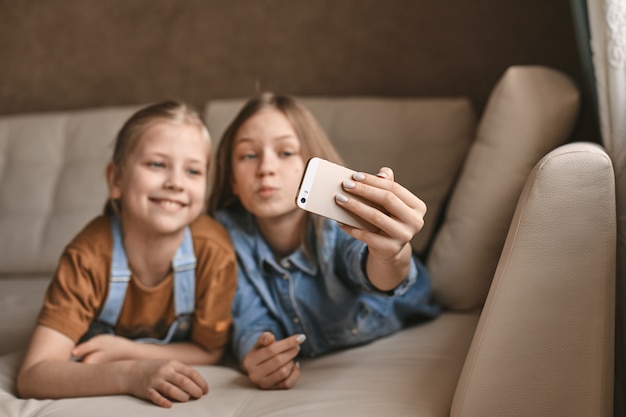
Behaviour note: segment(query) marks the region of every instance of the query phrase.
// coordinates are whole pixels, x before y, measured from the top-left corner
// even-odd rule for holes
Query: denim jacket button
[[[300,321],[298,317],[294,317],[292,321],[294,322],[292,323],[298,324]]]
[[[354,328],[351,330],[351,334],[353,335],[357,335],[358,333],[358,329]]]
[[[289,279],[289,275],[287,274],[283,274],[282,277],[283,280],[287,280]]]

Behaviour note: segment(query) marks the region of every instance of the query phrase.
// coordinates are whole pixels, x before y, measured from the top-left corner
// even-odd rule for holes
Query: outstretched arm
[[[352,236],[366,243],[369,251],[366,266],[367,275],[372,284],[382,291],[392,290],[407,276],[410,266],[412,252],[410,241],[423,227],[426,210],[425,203],[408,190],[394,181],[394,175],[392,169],[383,167],[377,175],[358,173],[353,176],[353,180],[344,181],[343,188],[347,193],[336,196],[336,203],[366,220],[378,228],[378,231],[374,232],[342,225],[342,229]],[[365,204],[349,196],[356,195],[373,204]]]
[[[29,348],[17,377],[17,387],[18,395],[23,398],[64,398],[101,395],[128,394],[151,401],[163,407],[171,407],[173,401],[183,402],[194,398],[198,398],[208,392],[208,384],[196,370],[178,361],[163,359],[124,360],[107,363],[88,364],[72,361],[71,356],[74,345],[72,340],[56,330],[43,326],[37,326],[33,334]]]

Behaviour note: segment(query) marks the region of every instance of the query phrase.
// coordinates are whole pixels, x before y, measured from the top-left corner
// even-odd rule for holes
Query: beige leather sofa
[[[101,211],[106,194],[103,173],[116,131],[135,107],[105,108],[71,112],[0,117],[0,416],[420,416],[550,416],[612,416],[615,237],[614,178],[611,162],[602,148],[590,143],[565,144],[575,124],[579,103],[578,90],[564,74],[542,67],[510,67],[494,89],[485,110],[479,119],[466,97],[384,99],[380,98],[304,98],[352,167],[374,173],[383,164],[394,168],[397,179],[428,202],[427,225],[413,245],[426,256],[437,297],[446,309],[439,318],[361,347],[302,362],[302,378],[290,391],[262,391],[254,388],[234,366],[198,366],[210,385],[209,395],[165,410],[130,396],[52,400],[21,400],[14,396],[14,378],[46,287],[62,248],[86,221]],[[209,101],[204,113],[213,137],[218,138],[242,100]]]

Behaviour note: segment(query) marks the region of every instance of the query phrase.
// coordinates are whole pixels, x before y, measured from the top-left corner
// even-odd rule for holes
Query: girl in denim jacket
[[[384,166],[377,175],[358,173],[343,183],[344,193],[336,195],[336,203],[375,225],[380,230],[373,232],[354,228],[308,213],[296,207],[295,198],[307,159],[316,156],[338,163],[343,162],[314,117],[291,97],[266,93],[248,101],[224,134],[217,151],[216,171],[208,210],[229,230],[238,258],[238,287],[233,306],[233,347],[235,355],[252,382],[262,389],[285,389],[293,387],[301,375],[297,355],[312,357],[335,350],[363,344],[397,331],[409,323],[434,317],[440,310],[432,301],[427,271],[412,251],[410,241],[422,228],[426,206],[420,199],[394,181],[393,170]],[[351,195],[363,197],[374,205],[360,203]]]

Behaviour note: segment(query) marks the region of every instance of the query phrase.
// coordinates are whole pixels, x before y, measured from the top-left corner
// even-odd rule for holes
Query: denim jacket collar
[[[262,235],[253,216],[248,212],[244,210],[240,210],[229,213],[234,218],[230,219],[225,215],[218,214],[217,218],[228,223],[232,222],[237,227],[229,227],[233,242],[245,240],[248,247],[252,249],[251,253],[256,255],[254,260],[259,271],[266,271],[266,265],[270,265],[275,269],[279,271],[286,269],[296,268],[311,276],[316,276],[318,271],[318,265],[313,254],[308,253],[302,245],[295,251],[289,255],[279,260],[276,259],[271,249]],[[306,236],[307,242],[309,247],[314,248],[315,232],[311,221]]]

